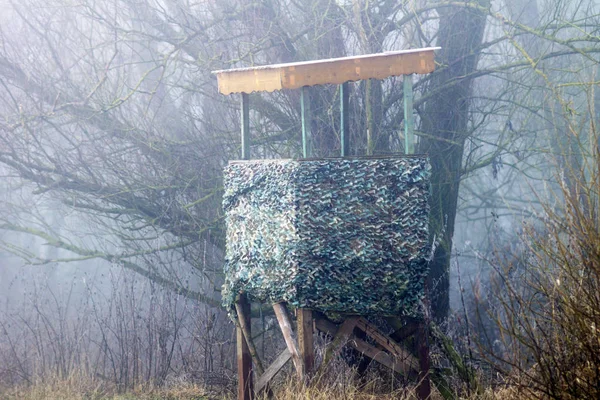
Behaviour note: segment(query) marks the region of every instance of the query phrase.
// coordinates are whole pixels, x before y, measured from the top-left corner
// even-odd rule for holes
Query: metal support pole
[[[250,159],[250,132],[249,109],[249,95],[246,93],[242,93],[241,100],[241,157],[244,161]]]
[[[340,127],[341,155],[343,157],[350,156],[349,125],[349,90],[348,81],[340,85],[340,112],[341,116]]]
[[[311,135],[312,137],[311,128],[311,122],[310,99],[307,85],[301,88],[301,111],[302,133],[302,140],[303,158],[308,158],[312,156]]]
[[[404,109],[405,154],[414,154],[415,150],[414,128],[413,111],[413,88],[412,75],[406,75],[403,79],[403,87]]]
[[[373,120],[371,101],[372,80],[367,78],[365,85],[365,98],[366,110],[367,142],[367,147],[366,152],[367,156],[373,155],[374,144],[373,137],[374,134],[373,129]]]

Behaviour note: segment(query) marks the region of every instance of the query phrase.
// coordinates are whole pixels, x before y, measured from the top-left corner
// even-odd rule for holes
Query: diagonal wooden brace
[[[268,383],[272,380],[282,367],[288,362],[291,357],[291,354],[287,347],[265,371],[260,377],[255,385],[255,389],[257,394],[262,390],[267,387]]]
[[[359,318],[357,317],[348,317],[341,325],[339,329],[335,332],[335,325],[333,329],[335,334],[333,341],[328,345],[322,362],[317,372],[317,377],[324,373],[329,363],[346,343],[351,336]],[[327,329],[323,327],[323,323],[328,323],[322,319],[317,319],[317,328],[322,331],[333,335],[331,328]]]
[[[286,308],[285,303],[277,303],[272,305],[280,327],[283,334],[286,345],[291,355],[297,374],[301,380],[304,380],[305,373],[303,364],[300,355],[290,320]]]
[[[398,371],[406,375],[410,375],[410,373],[419,369],[419,361],[409,352],[388,336],[383,333],[373,324],[364,318],[361,317],[357,323],[357,328],[363,331],[374,340],[383,348],[391,353],[397,360],[394,362],[404,366],[403,371]]]

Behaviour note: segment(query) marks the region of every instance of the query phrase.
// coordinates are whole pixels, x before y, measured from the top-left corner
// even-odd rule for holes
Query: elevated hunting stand
[[[264,388],[290,358],[299,378],[305,381],[315,372],[313,336],[315,329],[332,337],[319,368],[321,372],[342,346],[347,345],[396,372],[419,380],[418,393],[422,399],[430,396],[428,344],[421,306],[430,250],[428,224],[430,167],[426,156],[413,155],[414,145],[411,74],[424,74],[434,71],[434,48],[427,48],[362,56],[217,71],[219,90],[222,94],[241,93],[241,161],[231,161],[225,170],[225,192],[223,200],[227,227],[227,248],[223,299],[235,317],[237,328],[238,380],[238,399],[249,400]],[[348,82],[366,79],[381,79],[404,74],[404,155],[383,157],[350,157]],[[303,158],[296,160],[250,160],[251,144],[248,93],[300,88]],[[312,159],[309,86],[339,83],[340,111],[341,118],[339,129],[341,158]],[[250,317],[251,300],[271,303],[287,346],[268,368],[264,368],[252,340]],[[369,316],[404,316],[420,321],[409,329],[418,345],[417,357],[381,331],[368,320]],[[286,307],[291,305],[296,311],[296,333]],[[339,324],[335,324],[327,316],[338,315]],[[259,373],[258,379],[254,383],[253,370]]]

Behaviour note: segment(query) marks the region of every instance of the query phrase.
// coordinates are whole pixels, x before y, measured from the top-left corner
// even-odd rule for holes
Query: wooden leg
[[[428,331],[425,322],[419,322],[419,326],[417,330],[417,335],[416,337],[418,348],[420,370],[419,377],[419,383],[417,389],[417,395],[420,400],[425,400],[430,398],[431,394],[431,387],[429,371],[430,367],[429,348]]]
[[[300,355],[302,361],[305,375],[309,377],[312,373],[314,369],[314,365],[315,357],[314,352],[313,329],[313,317],[312,310],[302,308],[298,308],[297,313],[298,342]]]
[[[252,358],[240,324],[237,324],[236,331],[237,353],[238,381],[238,400],[253,400],[254,396],[252,366]],[[251,333],[250,326],[250,305],[246,296],[242,294],[238,297],[236,306],[243,310],[243,315],[237,317],[246,319],[244,322],[250,336]]]
[[[252,358],[254,368],[260,377],[264,373],[264,369],[261,361],[258,355],[254,342],[250,333],[250,317],[247,311],[242,308],[239,302],[235,304],[236,312],[238,317],[238,321],[239,327],[244,335],[247,346]]]
[[[287,347],[291,354],[294,365],[299,378],[302,380],[304,379],[304,371],[303,366],[292,328],[285,304],[286,303],[277,303],[272,305],[285,341]]]

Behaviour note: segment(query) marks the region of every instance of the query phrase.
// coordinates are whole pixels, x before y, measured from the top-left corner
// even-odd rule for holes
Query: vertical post
[[[301,111],[302,133],[302,140],[303,158],[308,158],[312,156],[311,135],[312,137],[311,126],[311,116],[309,90],[307,86],[301,87]]]
[[[343,157],[350,156],[349,125],[349,86],[348,82],[344,82],[344,83],[340,85],[340,112],[341,116],[340,127],[341,155]]]
[[[250,132],[249,109],[249,95],[246,93],[241,93],[241,157],[244,161],[250,159]]]
[[[405,154],[414,154],[415,148],[413,110],[413,88],[412,75],[405,75],[403,78],[403,88],[404,108]]]
[[[426,400],[430,398],[431,394],[431,387],[429,371],[430,365],[428,334],[425,321],[419,321],[418,324],[417,335],[416,335],[418,350],[420,371],[418,377],[419,381],[417,389],[417,397],[421,400]]]
[[[298,342],[300,355],[304,368],[305,376],[310,377],[314,368],[314,364],[315,358],[314,354],[313,331],[313,317],[312,310],[304,308],[297,308],[297,315]]]
[[[237,356],[238,380],[238,400],[253,400],[254,396],[252,366],[252,358],[240,324],[238,324],[236,328]],[[250,304],[245,294],[242,294],[238,297],[236,306],[243,310],[243,315],[238,315],[238,318],[245,318],[245,324],[247,327],[249,336],[251,334],[250,325]]]
[[[366,116],[367,138],[367,147],[366,152],[367,156],[373,155],[374,144],[373,141],[373,120],[371,102],[371,92],[372,80],[367,78],[365,85],[365,98]]]

